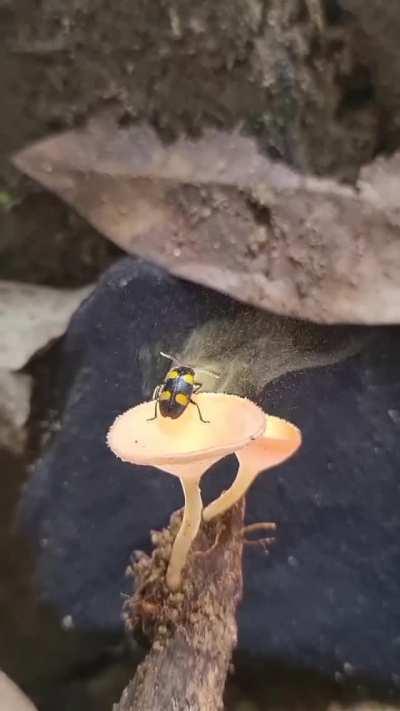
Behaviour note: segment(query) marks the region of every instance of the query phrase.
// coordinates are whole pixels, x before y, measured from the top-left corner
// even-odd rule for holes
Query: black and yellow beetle
[[[153,394],[153,398],[155,401],[155,414],[149,421],[156,419],[158,412],[158,407],[162,416],[174,419],[178,418],[186,409],[190,403],[196,406],[201,421],[206,424],[210,422],[203,418],[198,403],[192,399],[192,395],[198,392],[203,384],[195,381],[195,370],[191,367],[178,364],[177,358],[161,352],[160,354],[176,363],[168,372],[163,383],[156,387]],[[218,374],[202,370],[218,378]]]

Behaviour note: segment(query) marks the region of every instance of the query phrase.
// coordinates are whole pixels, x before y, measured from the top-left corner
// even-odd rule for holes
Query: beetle
[[[199,405],[192,399],[192,395],[198,392],[202,388],[202,383],[195,381],[195,371],[192,367],[180,364],[176,358],[162,352],[159,354],[175,363],[168,372],[163,382],[155,388],[153,395],[155,402],[155,412],[153,417],[148,419],[148,421],[156,420],[158,413],[158,408],[162,416],[177,419],[186,409],[189,404],[196,405],[201,422],[206,424],[210,422],[203,418]],[[201,370],[215,377],[220,377],[215,373],[203,369]]]

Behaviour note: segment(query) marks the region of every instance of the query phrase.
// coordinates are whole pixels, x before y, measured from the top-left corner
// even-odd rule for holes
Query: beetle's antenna
[[[161,351],[160,350],[160,355],[176,363],[180,362],[179,361],[175,356],[165,353]]]
[[[218,379],[221,375],[213,371],[207,369],[194,367],[194,371],[195,370],[200,373],[204,373]],[[181,361],[175,356],[168,354],[164,352],[160,351],[160,355],[176,363],[180,363]]]

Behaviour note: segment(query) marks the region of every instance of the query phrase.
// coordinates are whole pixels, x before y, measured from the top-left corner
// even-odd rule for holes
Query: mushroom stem
[[[263,436],[256,438],[243,448],[238,449],[236,453],[239,463],[238,472],[232,486],[203,510],[203,520],[207,522],[224,513],[244,495],[259,473],[279,464],[291,457],[301,444],[301,432],[297,427],[282,419],[274,416],[268,416],[265,432]]]
[[[174,591],[178,590],[181,585],[181,574],[187,558],[191,545],[197,534],[200,527],[203,507],[199,485],[199,479],[191,479],[181,478],[181,482],[185,498],[185,505],[182,523],[174,542],[166,575],[166,581],[169,588]]]
[[[234,505],[238,500],[242,498],[259,472],[240,465],[235,479],[230,488],[225,491],[216,499],[203,509],[203,520],[208,522],[217,516],[221,515]]]

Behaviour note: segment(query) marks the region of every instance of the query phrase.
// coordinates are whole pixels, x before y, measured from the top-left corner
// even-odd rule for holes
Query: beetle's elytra
[[[167,374],[163,383],[157,386],[152,397],[155,401],[155,411],[154,416],[150,420],[156,419],[159,411],[161,416],[176,419],[184,412],[189,404],[193,404],[197,408],[200,419],[203,423],[210,423],[203,418],[199,405],[192,399],[192,395],[198,392],[203,384],[195,381],[195,370],[189,366],[177,365],[171,368]],[[170,359],[176,363],[176,359],[162,352],[161,355]],[[218,377],[215,373],[211,373],[213,376]]]

